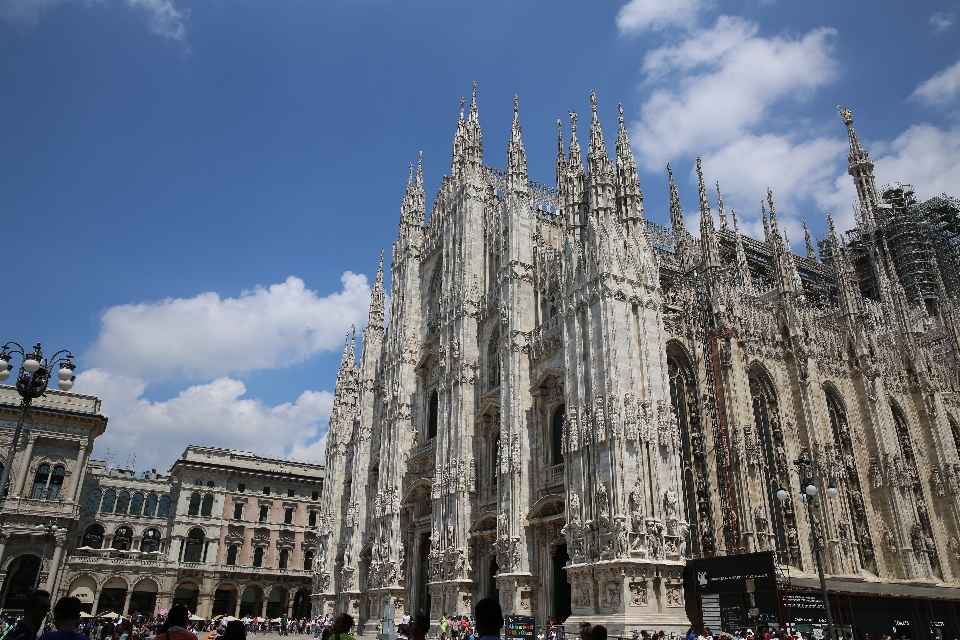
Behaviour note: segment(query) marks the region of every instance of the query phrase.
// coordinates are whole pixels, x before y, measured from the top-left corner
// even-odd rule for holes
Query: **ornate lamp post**
[[[59,379],[58,386],[63,391],[69,391],[73,386],[75,366],[72,362],[73,355],[68,351],[64,350],[58,352],[48,359],[43,358],[40,342],[35,345],[32,352],[27,353],[22,346],[14,342],[8,342],[0,348],[0,382],[7,380],[11,375],[13,368],[10,362],[12,355],[19,355],[22,361],[20,370],[16,379],[16,389],[21,398],[21,411],[16,427],[12,444],[7,456],[0,480],[0,506],[5,499],[4,495],[26,415],[32,401],[44,395],[52,373],[55,368]]]
[[[813,512],[813,506],[819,491],[812,476],[812,467],[809,459],[802,457],[794,461],[801,484],[801,491],[798,498],[806,504],[813,538],[813,546],[824,604],[829,635],[832,640],[838,640],[835,632],[821,557],[819,537]],[[831,480],[825,492],[828,498],[833,498],[838,495],[838,491]],[[783,503],[789,496],[788,490],[781,487],[776,494],[777,498]]]
[[[56,533],[60,531],[65,531],[65,529],[56,525],[56,519],[49,524],[45,525],[41,524],[36,525],[35,530],[43,532],[44,538],[44,546],[33,589],[35,592],[39,587],[39,583],[42,571],[42,567],[48,545],[51,540],[55,539]],[[57,567],[51,567],[53,571]]]

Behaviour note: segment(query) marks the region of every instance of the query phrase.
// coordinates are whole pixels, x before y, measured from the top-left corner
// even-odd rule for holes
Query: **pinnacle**
[[[717,180],[716,187],[718,199],[718,206],[720,221],[720,225],[722,230],[728,229],[728,224],[721,193],[719,182]]]
[[[416,180],[417,186],[422,188],[423,184],[423,175],[422,166],[423,152],[420,150],[418,158],[418,165],[417,169]]]

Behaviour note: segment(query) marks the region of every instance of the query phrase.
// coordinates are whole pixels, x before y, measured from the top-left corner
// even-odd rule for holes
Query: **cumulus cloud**
[[[954,24],[956,17],[955,12],[937,12],[932,15],[928,21],[928,23],[933,29],[933,33],[941,33],[949,29]]]
[[[875,173],[879,183],[895,181],[912,184],[915,188],[918,198],[925,199],[945,192],[955,196],[960,193],[960,124],[944,129],[926,123],[912,126],[890,143],[878,147],[875,156]]]
[[[957,62],[936,74],[919,85],[913,93],[911,97],[930,104],[944,104],[953,103],[960,92],[960,59]]]
[[[671,26],[690,27],[694,26],[698,14],[705,8],[712,4],[707,0],[672,0],[668,2],[661,0],[632,0],[621,8],[617,16],[617,25],[621,33],[636,33],[648,30],[658,30]]]
[[[102,412],[109,417],[108,429],[97,441],[97,455],[102,455],[107,448],[124,453],[136,453],[138,468],[165,468],[179,456],[187,444],[193,444],[245,450],[264,456],[292,458],[322,462],[325,444],[325,436],[334,395],[326,391],[304,391],[295,402],[269,407],[258,399],[244,398],[246,388],[243,382],[226,377],[184,389],[175,397],[165,401],[151,401],[143,397],[146,387],[145,380],[99,369],[90,369],[78,375],[75,390],[98,396],[102,401]]]
[[[185,41],[189,11],[177,8],[172,0],[125,0],[128,7],[144,9],[149,16],[151,30],[156,34],[179,41]],[[55,6],[71,0],[0,0],[0,20],[27,25],[37,24],[41,16]],[[89,6],[95,4],[94,0],[82,0],[82,4]]]
[[[285,282],[244,292],[238,298],[222,298],[212,291],[192,297],[117,306],[104,311],[100,335],[87,356],[97,365],[112,372],[123,373],[148,380],[167,379],[180,376],[197,379],[210,379],[232,373],[281,367],[301,362],[319,352],[338,349],[351,324],[359,325],[364,321],[369,303],[370,289],[365,275],[346,272],[341,279],[343,290],[323,297],[306,288],[302,279],[290,277]]]

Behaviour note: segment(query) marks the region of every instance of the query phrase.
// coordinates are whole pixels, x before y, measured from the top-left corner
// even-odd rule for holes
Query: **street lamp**
[[[55,538],[57,532],[61,531],[65,531],[65,529],[56,525],[56,520],[47,525],[41,524],[36,525],[35,530],[42,532],[45,540],[43,550],[33,588],[35,592],[39,587],[39,583],[42,571],[42,566],[43,562],[49,542]],[[51,570],[55,570],[55,567],[51,567]]]
[[[806,504],[813,540],[813,546],[824,604],[828,630],[831,640],[838,640],[834,627],[822,563],[819,539],[813,512],[813,505],[819,491],[813,480],[810,460],[802,457],[794,461],[801,483],[802,490],[799,495],[799,499]],[[839,492],[831,480],[825,492],[828,498],[835,498]],[[776,493],[776,497],[783,503],[789,496],[789,492],[781,486]]]
[[[22,346],[14,342],[8,342],[0,348],[0,382],[7,380],[13,371],[10,361],[12,356],[19,354],[22,360],[21,368],[16,378],[16,389],[21,398],[21,411],[15,431],[13,441],[0,477],[0,505],[2,505],[10,474],[26,414],[33,400],[42,397],[45,393],[53,371],[57,369],[58,387],[64,391],[69,391],[73,386],[75,366],[72,362],[73,355],[67,350],[59,351],[47,360],[43,356],[40,342],[35,345],[29,354]]]

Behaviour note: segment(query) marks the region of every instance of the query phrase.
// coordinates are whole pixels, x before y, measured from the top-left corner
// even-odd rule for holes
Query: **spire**
[[[605,182],[612,181],[613,175],[613,170],[604,141],[602,131],[597,112],[597,103],[595,93],[591,90],[590,99],[592,112],[589,144],[588,151],[588,175],[591,183]]]
[[[457,177],[465,174],[474,177],[478,176],[482,163],[482,138],[478,116],[476,93],[476,83],[474,83],[471,103],[468,118],[464,120],[464,107],[465,99],[461,99],[460,117],[456,134],[454,140],[454,147],[451,171],[452,176]]]
[[[676,185],[674,181],[670,163],[667,163],[667,168],[669,180],[670,200],[670,215],[671,223],[676,239],[678,240],[683,231],[683,214]]]
[[[423,179],[422,164],[423,154],[421,150],[418,155],[418,164],[416,176],[416,184],[422,191],[423,183]]]
[[[383,281],[383,261],[384,251],[381,249],[379,266],[374,285],[371,292],[370,304],[368,318],[368,327],[371,327],[382,330],[383,326],[385,309],[385,291]]]
[[[470,109],[469,120],[474,122],[478,122],[477,90],[477,86],[476,82],[473,82],[472,91],[472,97]]]
[[[808,259],[816,261],[817,257],[805,219],[802,220],[804,231],[806,250],[806,256]]]
[[[736,246],[736,262],[737,268],[742,285],[747,288],[753,288],[752,276],[747,259],[742,235],[739,232],[738,223],[735,208],[732,208],[732,214]]]
[[[761,203],[762,217],[764,232],[764,238],[765,242],[770,242],[770,229],[766,211],[765,204],[762,200]]]
[[[527,191],[527,164],[525,152],[521,137],[521,130],[518,112],[518,96],[514,96],[514,111],[511,138],[508,144],[507,175],[507,188],[516,191]]]
[[[849,276],[850,268],[837,236],[832,213],[828,212],[827,220],[828,228],[828,242],[830,249],[830,263],[834,270],[840,296],[840,304],[845,315],[851,316],[856,312],[857,306],[855,300],[858,293],[852,284]]]
[[[858,223],[869,228],[874,224],[877,207],[879,203],[875,181],[873,173],[874,165],[867,152],[862,146],[854,129],[852,113],[849,109],[838,105],[837,107],[847,129],[849,146],[848,165],[848,174],[854,179],[859,201],[859,208],[857,212]]]
[[[698,186],[700,202],[700,225],[701,243],[704,254],[704,264],[709,269],[719,269],[720,265],[713,219],[705,188],[700,157],[696,157],[696,170],[698,178]]]
[[[621,222],[634,220],[638,221],[643,219],[643,199],[636,164],[625,125],[622,105],[618,105],[619,117],[619,127],[616,148],[616,178],[618,207]]]
[[[556,182],[559,196],[565,177],[567,165],[564,150],[562,123],[561,119],[557,117],[558,137],[558,151],[556,163]]]
[[[571,140],[569,148],[569,158],[568,163],[572,169],[582,171],[582,156],[577,137],[577,114],[575,110],[569,112],[571,123]]]
[[[772,196],[772,190],[767,186],[767,203],[769,207],[770,218],[769,219],[771,238],[775,237],[778,241],[781,239]]]
[[[401,228],[405,225],[423,226],[425,217],[425,196],[423,186],[422,163],[422,152],[420,152],[416,175],[414,179],[413,164],[409,165],[408,181],[404,198],[401,207]]]
[[[725,211],[720,188],[719,182],[717,182],[716,187],[718,199],[718,209],[720,221],[720,230],[728,230],[728,223]]]

